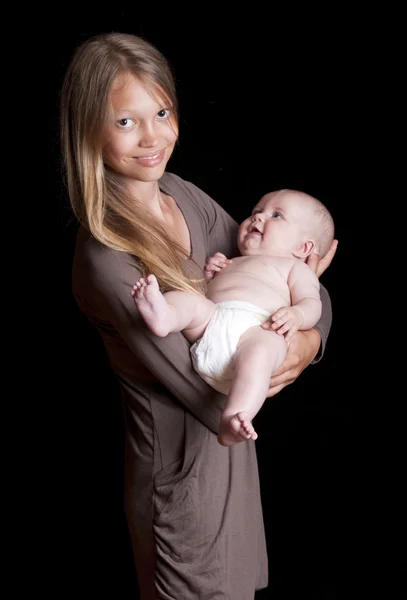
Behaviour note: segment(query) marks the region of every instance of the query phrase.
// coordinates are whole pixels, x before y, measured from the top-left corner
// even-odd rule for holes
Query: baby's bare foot
[[[252,440],[256,440],[258,436],[251,422],[247,417],[247,412],[240,412],[234,415],[222,418],[219,429],[218,438],[219,443],[224,446],[229,446],[252,439]]]
[[[151,331],[157,336],[164,337],[169,334],[168,318],[170,309],[163,295],[160,291],[156,277],[151,274],[146,279],[142,278],[137,281],[133,287],[131,294],[140,313]]]

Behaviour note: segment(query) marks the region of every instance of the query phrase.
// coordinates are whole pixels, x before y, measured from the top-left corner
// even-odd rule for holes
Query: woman
[[[67,182],[72,207],[82,226],[78,234],[73,267],[73,292],[81,310],[100,333],[121,388],[126,428],[125,483],[125,505],[142,599],[227,598],[246,600],[254,597],[255,590],[267,587],[267,558],[254,441],[226,448],[217,443],[217,428],[225,397],[211,389],[195,372],[191,364],[188,343],[180,332],[161,339],[150,333],[135,310],[131,292],[135,280],[153,271],[163,289],[179,289],[202,292],[201,280],[205,259],[219,250],[227,256],[235,255],[238,224],[215,202],[194,185],[165,170],[178,137],[177,103],[172,73],[164,57],[150,43],[132,35],[113,33],[91,38],[78,48],[67,71],[61,95],[61,135]],[[323,315],[315,329],[296,334],[280,372],[271,380],[269,398],[293,381],[315,357],[328,336],[331,320],[330,300],[322,287]],[[335,251],[335,244],[323,262],[314,257],[312,264],[319,276],[328,265]]]

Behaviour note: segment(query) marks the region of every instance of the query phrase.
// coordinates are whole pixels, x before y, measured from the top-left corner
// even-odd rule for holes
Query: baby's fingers
[[[214,272],[212,271],[219,272],[222,268],[222,266],[220,266],[214,263],[209,263],[205,268],[205,272]]]
[[[214,270],[218,270],[223,269],[226,265],[231,263],[232,261],[233,260],[212,257],[207,263],[207,267],[213,268]]]
[[[280,319],[287,315],[287,311],[286,308],[283,308],[279,309],[274,313],[271,316],[272,321],[275,322]]]
[[[232,261],[231,259],[223,258],[225,259],[220,259],[216,261],[216,265],[217,264],[222,267],[224,267],[228,264],[232,263]]]
[[[285,309],[281,309],[277,311],[271,316],[272,322],[272,329],[274,330],[278,330],[285,324],[286,324],[289,319],[289,314]]]
[[[278,335],[283,335],[292,328],[290,322],[286,322],[280,327],[276,329],[275,330]]]
[[[278,311],[271,316],[260,326],[265,329],[276,331],[288,320],[288,316],[285,311]],[[280,318],[277,317],[280,313]]]
[[[225,265],[233,261],[227,258],[223,253],[217,252],[211,257],[210,258],[208,262],[213,262],[216,264],[221,265]]]

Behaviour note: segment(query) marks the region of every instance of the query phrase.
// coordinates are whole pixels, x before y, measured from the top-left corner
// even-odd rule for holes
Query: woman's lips
[[[149,154],[138,157],[133,157],[134,160],[139,164],[146,167],[154,167],[160,164],[164,158],[165,150],[160,150]]]

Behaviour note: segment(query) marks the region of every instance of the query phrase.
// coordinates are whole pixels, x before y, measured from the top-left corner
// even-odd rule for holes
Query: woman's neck
[[[158,181],[146,182],[138,181],[134,181],[129,184],[129,187],[131,193],[137,200],[141,204],[145,205],[148,210],[153,213],[162,214],[163,208],[163,197],[159,187]]]

